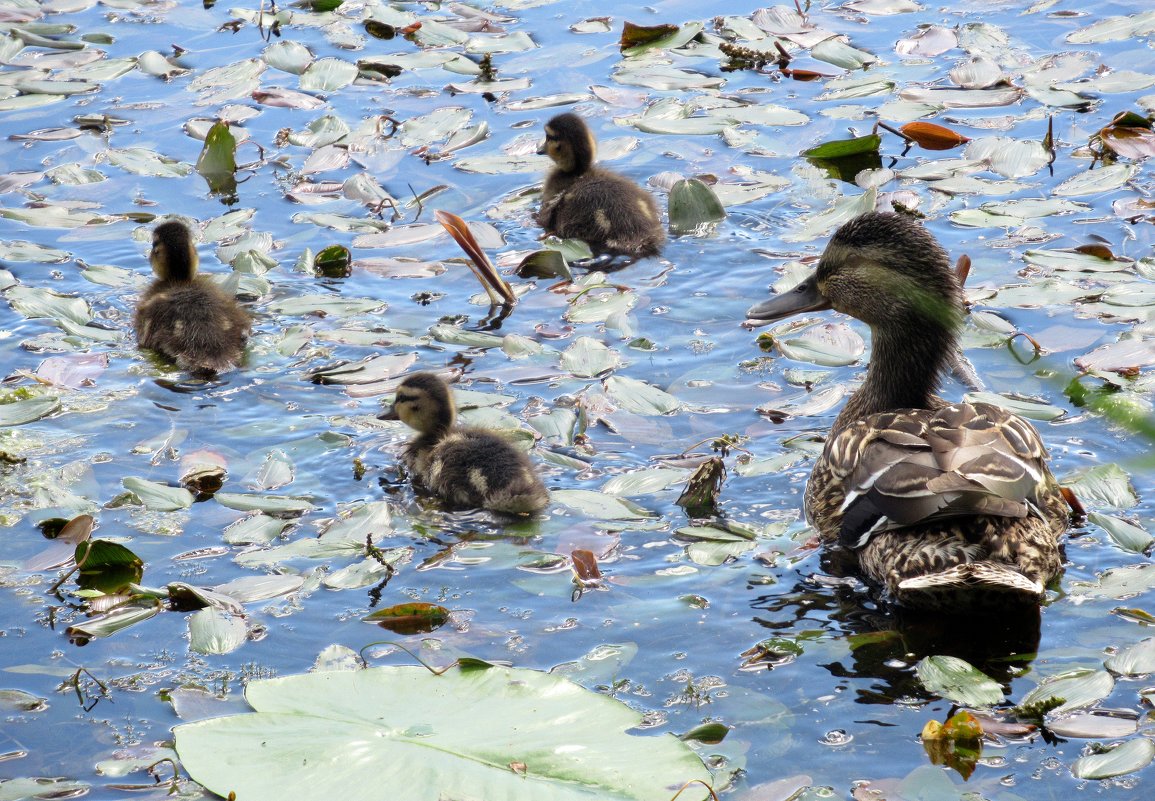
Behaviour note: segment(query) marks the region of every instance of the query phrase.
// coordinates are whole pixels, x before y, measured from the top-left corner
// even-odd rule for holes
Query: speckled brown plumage
[[[559,237],[585,240],[595,254],[601,253],[639,258],[658,255],[666,238],[654,197],[626,177],[594,165],[596,145],[593,134],[577,114],[567,113],[553,117],[545,126],[546,140],[540,152],[548,154],[555,164],[545,180],[537,222],[548,233]]]
[[[949,403],[935,394],[939,377],[958,347],[957,333],[963,318],[962,294],[946,253],[919,223],[897,214],[867,214],[844,225],[832,238],[814,275],[795,289],[749,310],[751,319],[768,322],[799,311],[833,308],[868,322],[872,331],[872,359],[865,380],[838,416],[809,481],[805,495],[807,515],[825,543],[854,551],[861,574],[890,600],[911,608],[963,611],[1039,602],[1046,584],[1061,573],[1061,538],[1068,525],[1068,508],[1046,463],[1046,448],[1031,424],[1002,408],[984,403]]]
[[[154,231],[150,260],[156,278],[140,297],[134,316],[134,326],[139,347],[156,351],[194,374],[211,375],[236,366],[240,361],[251,326],[250,318],[233,297],[229,296],[207,277],[197,275],[198,258],[191,234],[181,222],[170,221],[157,226]]]
[[[381,419],[399,419],[418,432],[403,453],[402,460],[418,484],[439,497],[452,509],[480,508],[513,514],[530,514],[542,510],[549,502],[549,495],[526,455],[497,434],[479,428],[455,426],[456,412],[451,392],[447,384],[432,373],[418,373],[407,377],[399,386],[392,407],[382,415]]]

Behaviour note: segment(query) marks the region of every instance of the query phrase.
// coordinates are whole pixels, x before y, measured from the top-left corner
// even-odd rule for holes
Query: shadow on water
[[[848,657],[820,665],[835,677],[868,682],[856,688],[856,703],[887,705],[934,700],[939,696],[925,690],[912,667],[920,660],[933,654],[961,658],[1009,690],[1009,685],[1034,660],[1041,638],[1041,610],[1037,607],[984,614],[951,615],[882,609],[861,586],[820,586],[804,580],[785,593],[755,598],[750,605],[760,612],[753,621],[773,631],[775,636],[788,639],[817,630],[847,643]]]

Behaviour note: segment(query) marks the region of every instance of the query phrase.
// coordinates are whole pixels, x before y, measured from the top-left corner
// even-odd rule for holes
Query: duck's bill
[[[390,407],[377,416],[377,419],[384,420],[401,420],[394,405],[390,405]]]
[[[831,305],[828,299],[819,292],[816,276],[812,275],[789,291],[772,297],[768,300],[753,306],[746,313],[747,318],[743,325],[752,328],[768,324],[801,313],[830,309]]]

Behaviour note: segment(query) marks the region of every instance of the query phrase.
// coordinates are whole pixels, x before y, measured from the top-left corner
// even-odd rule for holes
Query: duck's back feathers
[[[566,174],[552,175],[545,186],[538,222],[545,230],[561,238],[575,238],[585,240],[594,252],[641,257],[647,257],[659,254],[665,238],[657,205],[652,195],[621,175],[599,168],[591,168],[577,180]]]
[[[418,437],[407,447],[403,459],[407,466],[427,490],[438,496],[452,508],[461,509],[480,507],[511,514],[530,514],[542,510],[549,502],[549,496],[526,455],[497,434],[473,427],[455,427],[434,442],[428,437]]]
[[[144,293],[135,312],[134,325],[140,347],[154,350],[177,363],[181,368],[194,373],[218,373],[236,366],[240,361],[251,327],[251,319],[235,300],[204,276],[198,276],[188,281],[156,280]]]
[[[1061,570],[1059,540],[1067,524],[1066,504],[1046,465],[1046,451],[1035,429],[1021,418],[989,403],[956,403],[933,409],[901,409],[867,416],[832,434],[808,484],[807,510],[822,539],[856,551],[862,572],[903,605],[931,608],[952,606],[965,594],[969,608],[998,602],[1000,593],[1038,600],[1047,581]]]

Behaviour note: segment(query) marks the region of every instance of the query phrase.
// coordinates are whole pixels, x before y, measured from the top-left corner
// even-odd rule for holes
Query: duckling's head
[[[816,272],[793,289],[748,309],[747,316],[755,323],[769,323],[797,313],[832,308],[861,320],[873,328],[888,329],[909,329],[913,332],[943,331],[952,335],[962,321],[963,299],[961,288],[944,249],[921,224],[909,216],[893,213],[868,213],[848,221],[831,238],[819,262]]]
[[[581,117],[573,113],[566,113],[553,117],[545,126],[545,140],[538,152],[549,156],[561,172],[579,174],[588,170],[592,165],[596,157],[596,142],[592,133]]]
[[[392,407],[378,417],[387,420],[400,420],[422,434],[437,434],[448,430],[455,422],[455,408],[450,389],[444,381],[433,373],[417,373],[407,377],[398,387]]]
[[[150,262],[154,272],[160,279],[182,281],[191,280],[196,273],[198,265],[198,254],[190,231],[183,223],[176,221],[169,221],[159,225],[154,229],[150,254]]]

